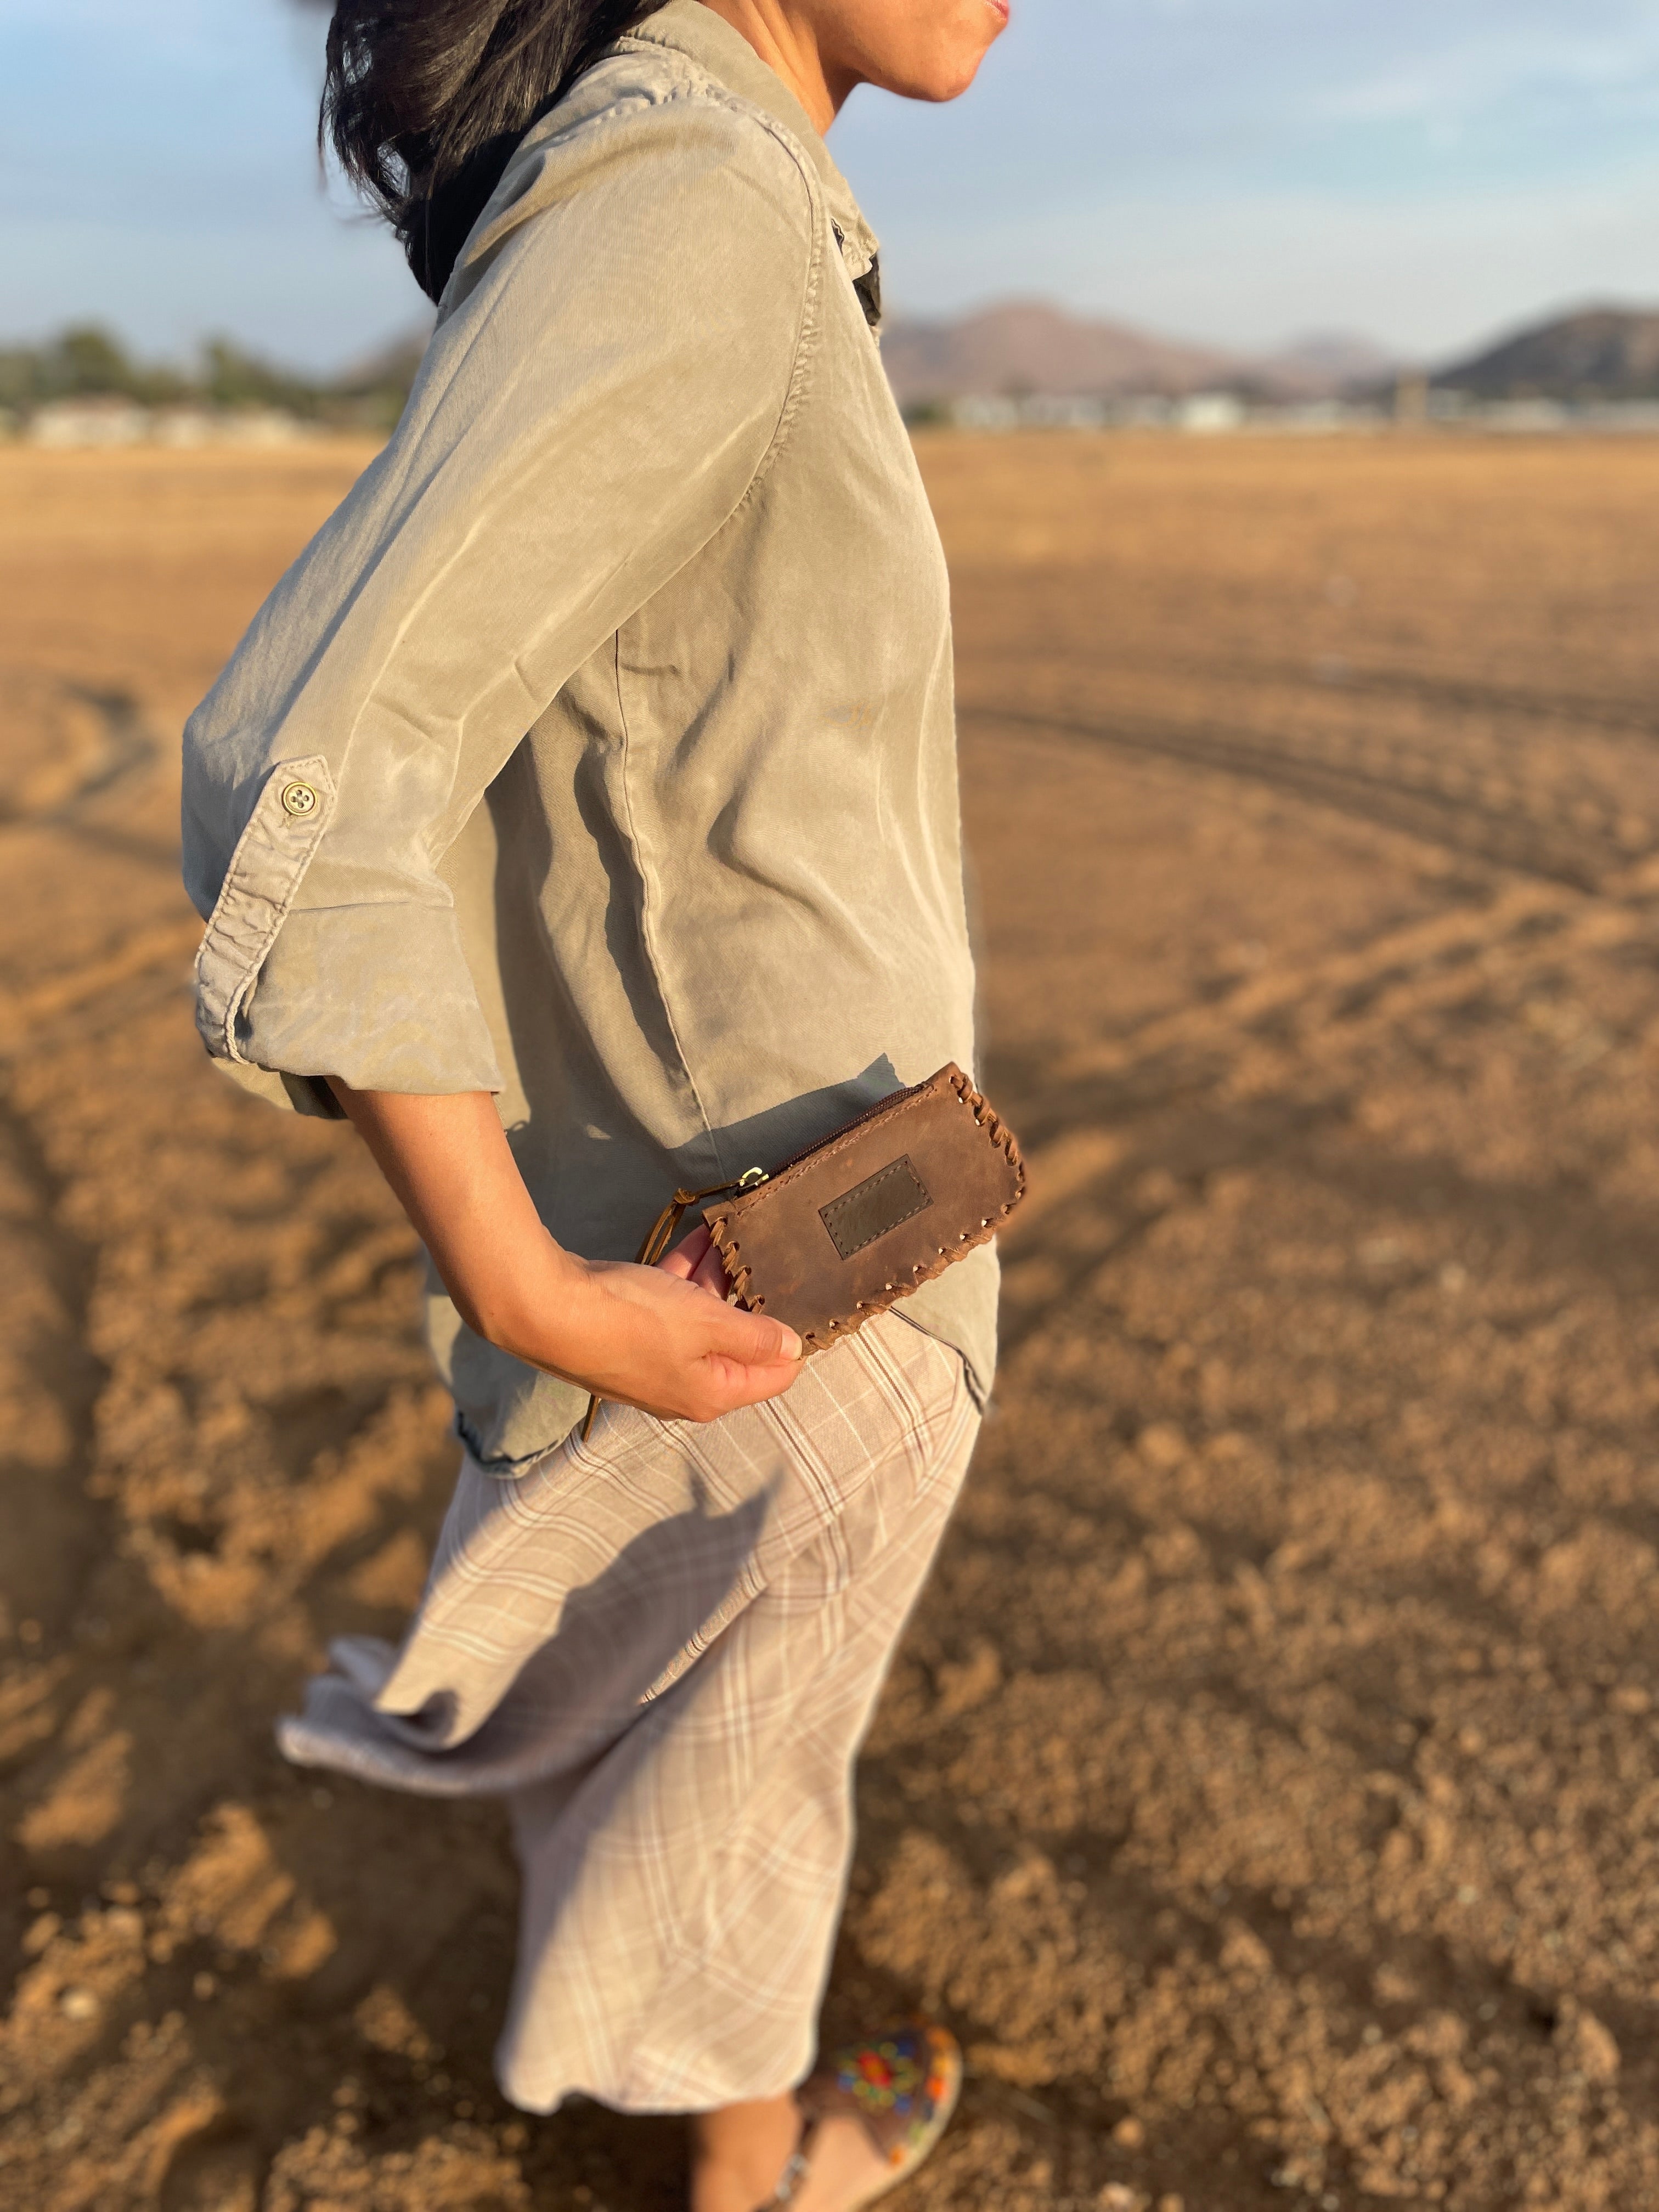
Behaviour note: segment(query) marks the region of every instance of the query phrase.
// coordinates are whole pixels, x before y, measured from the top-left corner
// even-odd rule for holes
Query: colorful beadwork
[[[801,2090],[800,2100],[811,2128],[837,2113],[858,2118],[872,2147],[887,2162],[888,2178],[859,2199],[860,2207],[869,2206],[906,2179],[939,2140],[954,2111],[962,2076],[961,2052],[949,2032],[937,2024],[914,2019],[908,2025],[836,2051]],[[810,2164],[811,2136],[809,2131],[805,2151]]]
[[[893,2115],[908,2122],[901,2139],[889,2149],[890,2163],[898,2166],[922,2144],[951,2087],[952,2045],[948,2039],[928,2031],[904,2031],[876,2043],[850,2045],[836,2054],[834,2068],[836,2087],[872,2116]]]

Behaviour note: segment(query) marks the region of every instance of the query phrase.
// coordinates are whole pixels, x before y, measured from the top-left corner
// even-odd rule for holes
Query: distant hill
[[[1045,301],[1013,300],[948,321],[890,317],[883,332],[883,357],[896,395],[904,407],[957,398],[1018,396],[1052,398],[1181,397],[1198,391],[1222,389],[1273,400],[1323,399],[1388,383],[1398,365],[1396,358],[1369,339],[1343,332],[1310,333],[1270,355],[1257,356],[1172,340],[1109,320],[1085,318]],[[430,337],[430,319],[335,378],[332,391],[353,398],[408,391]]]
[[[1236,366],[1231,357],[1219,352],[1159,339],[1114,323],[1082,319],[1046,302],[1011,301],[948,322],[891,319],[884,329],[882,351],[889,377],[902,406],[969,397],[1036,395],[1063,397],[1190,392],[1227,376]]]
[[[1523,330],[1487,350],[1437,372],[1432,380],[1437,387],[1465,392],[1481,399],[1544,399],[1582,402],[1659,399],[1659,311],[1600,307],[1565,314]]]
[[[884,331],[883,355],[895,392],[903,406],[982,397],[1119,398],[1154,395],[1176,398],[1203,390],[1224,389],[1273,399],[1322,398],[1385,374],[1393,364],[1379,347],[1341,334],[1306,338],[1273,356],[1258,357],[1162,337],[1115,322],[1084,318],[1043,301],[1013,300],[949,321],[890,318]]]
[[[1270,388],[1287,397],[1328,398],[1354,393],[1390,381],[1402,365],[1398,356],[1371,340],[1346,332],[1316,332],[1295,341],[1253,365],[1255,375],[1266,379]]]

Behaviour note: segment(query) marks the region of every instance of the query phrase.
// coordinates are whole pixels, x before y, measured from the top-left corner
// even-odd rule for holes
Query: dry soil
[[[1249,2212],[1256,2206],[1643,2212],[1659,2203],[1659,1497],[1651,1458],[1658,1382],[1659,447],[1634,441],[1052,438],[924,446],[958,600],[965,799],[984,957],[988,1088],[1026,1140],[1036,1194],[1009,1246],[1006,1367],[968,1496],[891,1680],[861,1777],[862,1843],[829,2008],[832,2027],[921,2002],[943,2011],[971,2052],[963,2118],[909,2200],[931,2212]],[[414,1333],[411,1240],[348,1133],[268,1114],[212,1074],[190,1027],[186,967],[197,930],[175,882],[176,729],[273,579],[365,458],[324,447],[283,455],[0,456],[0,2206],[27,2212],[672,2212],[681,2185],[678,2130],[585,2110],[532,2124],[501,2104],[489,2071],[510,1949],[514,1875],[495,1811],[412,1803],[287,1771],[269,1731],[334,1632],[395,1629],[418,1589],[453,1455]]]

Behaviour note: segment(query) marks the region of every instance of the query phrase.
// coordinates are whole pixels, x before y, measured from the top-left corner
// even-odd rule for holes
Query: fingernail
[[[798,1362],[804,1357],[804,1348],[800,1339],[795,1332],[785,1325],[781,1325],[784,1341],[781,1356],[789,1360]]]

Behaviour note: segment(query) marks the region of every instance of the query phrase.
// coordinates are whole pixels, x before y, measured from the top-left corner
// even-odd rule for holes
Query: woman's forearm
[[[705,1420],[787,1389],[798,1370],[802,1349],[794,1333],[775,1321],[740,1312],[726,1303],[716,1262],[692,1243],[659,1269],[585,1261],[559,1247],[537,1214],[489,1093],[423,1096],[358,1091],[333,1078],[330,1085],[404,1206],[463,1318],[478,1334],[531,1364],[664,1417]]]
[[[528,1315],[545,1309],[548,1299],[574,1294],[579,1270],[542,1224],[512,1154],[491,1096],[484,1091],[434,1097],[356,1091],[337,1079],[330,1085],[414,1225],[466,1324],[494,1343],[523,1334]]]

